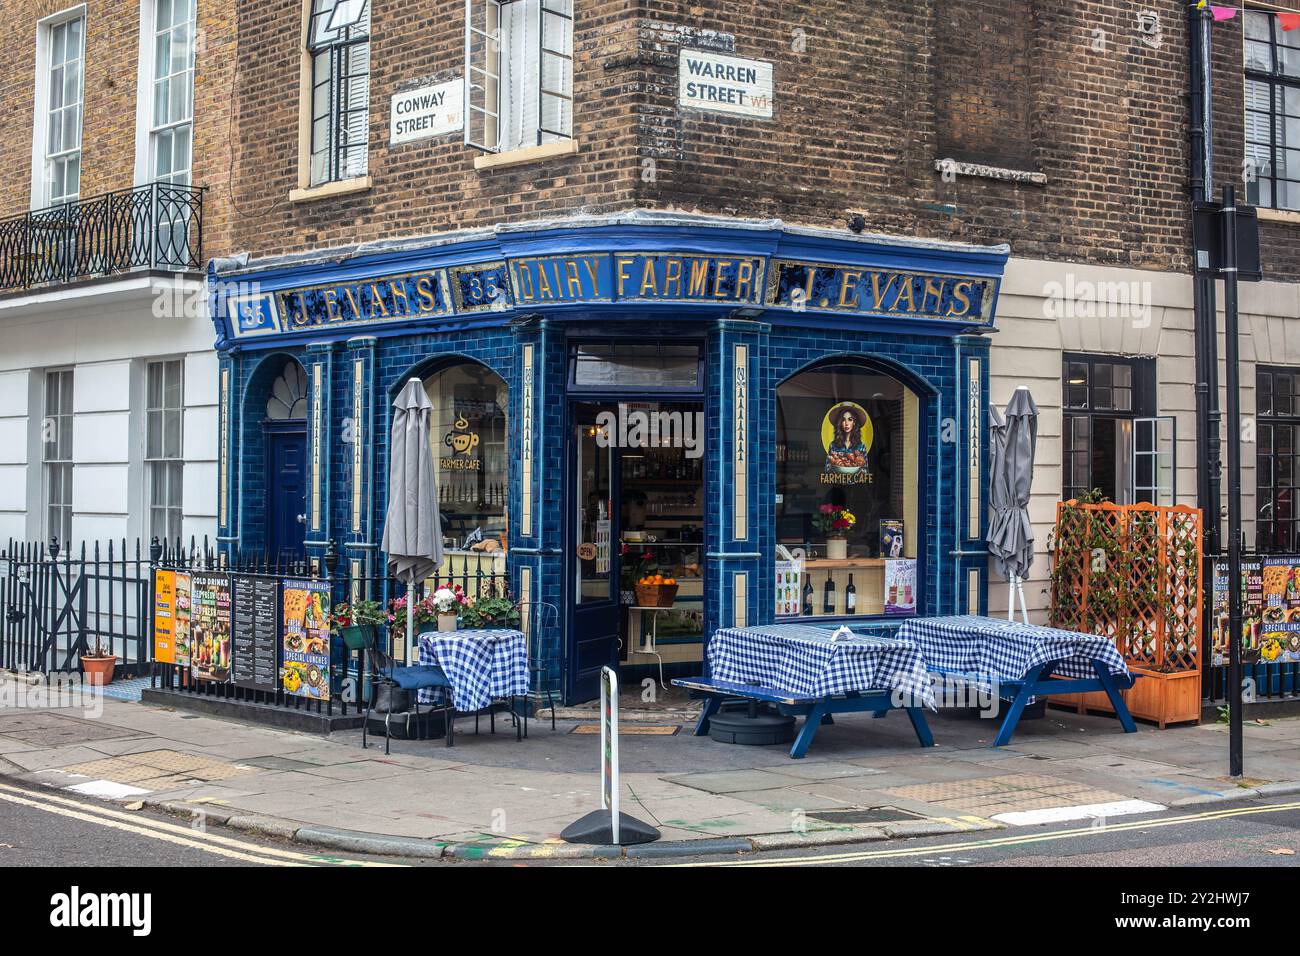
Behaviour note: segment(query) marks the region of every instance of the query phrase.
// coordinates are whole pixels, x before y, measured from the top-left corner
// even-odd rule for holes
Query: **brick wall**
[[[833,0],[788,4],[705,0],[576,0],[575,81],[577,155],[499,170],[473,170],[474,152],[455,134],[389,149],[389,99],[397,87],[424,79],[451,79],[462,73],[463,6],[459,1],[375,5],[370,166],[375,185],[366,193],[293,205],[287,198],[296,181],[299,0],[271,0],[241,8],[238,45],[239,169],[257,171],[238,180],[236,247],[263,254],[333,246],[470,225],[640,206],[759,216],[841,227],[857,212],[872,231],[979,241],[1010,241],[1016,254],[1169,269],[1186,268],[1186,49],[1180,4],[1160,3],[1161,34],[1155,47],[1138,34],[1137,13],[1154,5],[1133,0],[891,0],[870,4]],[[683,45],[774,62],[777,106],[770,122],[677,108],[677,53]],[[1045,174],[1044,186],[961,176],[947,183],[933,165],[948,156]]]
[[[81,197],[86,198],[135,185],[137,78],[140,37],[140,0],[87,0],[83,113]],[[231,54],[234,25],[229,4],[211,0],[198,0],[196,45],[194,185],[210,187],[205,202],[204,253],[219,255],[228,240],[229,217],[224,205],[230,170],[230,83],[236,64]],[[22,213],[31,207],[33,105],[38,22],[74,6],[69,0],[0,0],[0,23],[7,56],[0,62],[0,103],[4,109],[6,135],[0,138],[0,217]]]
[[[1240,15],[1232,20],[1215,23],[1212,27],[1213,101],[1213,199],[1220,199],[1222,186],[1229,182],[1236,187],[1239,201],[1244,201],[1246,192],[1243,164],[1245,159],[1243,43],[1243,21]],[[1300,279],[1300,223],[1260,221],[1261,262],[1266,278],[1286,280]]]

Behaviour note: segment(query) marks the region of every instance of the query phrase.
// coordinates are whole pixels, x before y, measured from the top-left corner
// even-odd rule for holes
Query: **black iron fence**
[[[154,183],[33,211],[0,220],[0,290],[23,289],[146,268],[169,271],[194,271],[202,269],[203,189],[160,183]]]
[[[118,657],[118,674],[134,677],[148,672],[151,657],[148,636],[151,578],[148,552],[143,553],[139,540],[130,548],[125,540],[81,545],[76,551],[51,544],[10,542],[0,554],[0,668],[47,674],[80,670],[80,656],[98,651]]]
[[[208,541],[193,541],[143,544],[139,541],[84,544],[75,549],[51,544],[10,541],[0,555],[0,668],[51,675],[81,671],[81,656],[99,652],[117,657],[116,677],[152,676],[151,684],[182,693],[286,708],[347,715],[360,698],[365,662],[360,654],[349,652],[337,633],[330,636],[327,693],[316,699],[285,691],[277,669],[274,686],[258,689],[203,677],[195,663],[155,660],[155,614],[158,571],[190,576],[211,575],[247,582],[264,582],[278,596],[287,581],[305,581],[324,588],[332,603],[367,599],[386,605],[407,593],[406,585],[387,575],[357,576],[339,572],[339,557],[332,552],[317,560],[217,551]],[[457,554],[437,583],[457,583],[471,599],[510,596],[508,576],[492,554]],[[405,648],[384,647],[401,659]],[[424,597],[425,585],[416,585],[415,599]]]

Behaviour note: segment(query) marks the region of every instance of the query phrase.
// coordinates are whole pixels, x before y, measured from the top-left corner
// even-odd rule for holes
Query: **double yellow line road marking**
[[[721,861],[668,864],[676,867],[713,866],[802,866],[930,856],[946,852],[968,852],[972,850],[1020,846],[1060,840],[1095,837],[1133,830],[1147,830],[1245,816],[1300,810],[1300,801],[1262,806],[1238,806],[1192,814],[1076,828],[935,845],[793,857],[771,857],[766,853],[750,858]]]
[[[341,866],[386,867],[400,864],[349,859],[333,855],[306,853],[259,845],[208,831],[115,809],[108,805],[101,806],[65,798],[46,791],[28,789],[0,783],[0,801],[22,806],[107,828],[196,850],[244,863],[275,866]]]

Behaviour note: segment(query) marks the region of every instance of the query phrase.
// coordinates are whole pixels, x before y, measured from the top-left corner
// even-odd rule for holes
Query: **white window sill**
[[[570,138],[565,140],[521,148],[499,153],[482,154],[474,159],[474,169],[486,169],[507,167],[531,163],[562,156],[573,155],[579,151],[576,139]]]
[[[372,187],[373,183],[372,176],[366,176],[331,182],[312,187],[294,189],[290,191],[289,201],[293,203],[307,202],[322,199],[366,191]]]
[[[948,159],[936,159],[934,163],[934,170],[950,178],[962,176],[1030,184],[1042,186],[1047,184],[1047,176],[1041,172],[1000,167]]]
[[[1257,207],[1257,217],[1259,221],[1278,222],[1296,224],[1300,224],[1300,211],[1284,210],[1261,207]]]

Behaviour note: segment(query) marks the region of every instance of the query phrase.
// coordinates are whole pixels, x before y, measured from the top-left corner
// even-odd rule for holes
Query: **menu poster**
[[[233,579],[233,683],[237,686],[253,690],[273,692],[278,685],[279,606],[279,581],[271,578],[236,575]]]
[[[157,569],[155,573],[154,596],[154,659],[157,663],[170,664],[175,663],[176,578],[176,571]]]
[[[1283,661],[1291,662],[1300,661],[1300,556],[1279,557],[1271,556],[1261,561],[1242,562],[1242,628],[1241,643],[1243,663]],[[1229,583],[1227,562],[1216,562],[1214,581],[1214,637],[1211,663],[1220,667],[1228,662]]]
[[[231,632],[231,582],[228,574],[193,574],[192,579],[190,619],[191,640],[190,661],[193,676],[197,679],[224,683],[230,681],[232,653]]]
[[[189,573],[177,571],[175,575],[174,658],[172,662],[178,666],[189,667],[191,658],[191,630],[192,578]]]
[[[318,700],[329,699],[330,630],[331,596],[328,582],[290,579],[283,582],[282,615],[282,651],[281,684],[286,693]]]
[[[778,559],[775,563],[776,579],[776,616],[792,616],[801,614],[801,596],[802,560],[782,560]]]
[[[884,571],[884,609],[886,614],[912,615],[916,614],[916,559],[911,559],[885,560]]]

